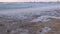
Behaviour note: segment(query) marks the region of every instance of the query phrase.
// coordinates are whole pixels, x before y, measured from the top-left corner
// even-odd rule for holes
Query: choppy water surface
[[[50,16],[54,16],[59,17],[60,15],[60,3],[54,2],[49,3],[47,2],[38,2],[40,3],[36,2],[38,3],[0,3],[0,10],[1,8],[0,12],[0,16],[4,15],[2,16],[6,15],[4,16],[16,17],[20,19],[24,19],[31,18],[32,20],[33,17],[31,16],[37,15],[35,16],[41,15],[38,17],[47,15],[47,17]]]
[[[38,19],[39,18],[40,20],[39,21],[41,21],[43,19],[43,20],[46,19],[47,17],[52,18],[48,16],[60,17],[60,3],[59,2],[36,2],[36,3],[35,2],[26,2],[26,3],[23,3],[24,2],[20,3],[18,2],[18,3],[15,2],[15,3],[12,2],[12,3],[3,3],[2,2],[0,3],[0,18],[1,16],[8,17],[8,18],[17,18],[17,19],[22,19],[23,20],[23,19],[33,19],[32,21],[34,21],[34,19]],[[42,19],[39,18],[40,16]],[[34,18],[33,16],[35,16]],[[45,18],[44,16],[46,16]],[[43,17],[42,16],[43,16]],[[37,21],[37,20],[36,21]]]

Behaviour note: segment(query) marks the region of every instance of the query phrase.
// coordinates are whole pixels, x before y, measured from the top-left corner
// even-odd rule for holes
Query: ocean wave
[[[3,15],[4,16],[8,16],[6,17],[11,18],[24,19],[34,19],[34,17],[32,16],[36,15],[34,16],[40,15],[38,16],[43,16],[48,15],[46,17],[50,16],[60,17],[60,12],[59,14],[60,10],[60,6],[47,6],[41,7],[40,6],[36,7],[32,8],[34,7],[30,8],[22,9],[14,9],[2,10],[0,12],[1,17]],[[44,18],[45,18],[45,17],[44,17]]]

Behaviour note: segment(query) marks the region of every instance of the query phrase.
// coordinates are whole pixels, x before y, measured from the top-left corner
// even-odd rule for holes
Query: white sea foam
[[[42,21],[40,22],[45,22],[50,20],[50,18],[60,19],[60,17],[52,16],[41,16],[37,18],[32,20],[31,22],[37,22]]]

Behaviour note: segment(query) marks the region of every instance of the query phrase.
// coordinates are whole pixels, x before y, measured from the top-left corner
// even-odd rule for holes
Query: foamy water
[[[14,18],[14,17],[20,19],[25,19],[32,18],[32,16],[37,15],[35,16],[40,15],[40,16],[36,18],[38,19],[35,19],[35,21],[39,21],[43,20],[44,21],[48,19],[46,18],[51,18],[48,16],[52,16],[53,17],[54,15],[54,18],[59,16],[60,18],[60,14],[59,11],[55,11],[55,10],[60,9],[60,5],[53,5],[49,6],[41,6],[43,7],[39,6],[34,7],[23,9],[11,9],[1,10],[0,12],[0,16],[3,15]],[[32,20],[34,21],[34,19]],[[46,16],[46,17],[45,18],[45,16]]]

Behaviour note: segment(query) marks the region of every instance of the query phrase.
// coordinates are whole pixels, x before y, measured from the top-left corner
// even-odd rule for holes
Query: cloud
[[[55,1],[53,2],[58,1],[60,1],[60,0],[0,0],[0,2],[35,2],[33,1],[38,2],[42,2],[40,1],[44,2]]]

